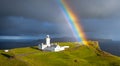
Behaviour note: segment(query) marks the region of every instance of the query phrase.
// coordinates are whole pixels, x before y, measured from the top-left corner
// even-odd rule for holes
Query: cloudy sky
[[[45,34],[52,34],[67,35],[71,35],[72,33],[62,12],[56,1],[57,0],[0,0],[0,36],[19,36],[23,35],[26,36]],[[77,15],[81,22],[80,22],[82,25],[87,36],[87,37],[94,38],[102,38],[107,39],[120,40],[120,30],[119,32],[120,24],[120,3],[119,5],[120,0],[67,0],[67,2],[72,10],[73,10],[76,15],[77,13]]]

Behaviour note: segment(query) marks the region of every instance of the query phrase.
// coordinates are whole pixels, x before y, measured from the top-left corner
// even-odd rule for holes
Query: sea
[[[101,49],[114,55],[120,56],[120,41],[101,41],[100,40],[99,45]]]

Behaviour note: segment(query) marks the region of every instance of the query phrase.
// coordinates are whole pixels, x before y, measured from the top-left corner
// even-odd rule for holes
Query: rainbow
[[[65,1],[66,0],[57,0],[58,3],[67,21],[70,27],[71,28],[73,33],[76,38],[77,38],[78,42],[82,42],[83,44],[87,45],[87,42],[84,31],[83,30],[83,29],[80,24],[80,20],[76,17],[78,16],[73,13],[75,12],[73,12]]]

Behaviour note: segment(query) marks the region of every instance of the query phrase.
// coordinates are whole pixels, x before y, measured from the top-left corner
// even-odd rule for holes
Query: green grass
[[[0,51],[0,66],[26,66],[28,64],[22,60],[20,60],[16,58],[12,57],[14,56],[11,52],[7,53],[6,53],[2,51]]]
[[[89,47],[87,46],[77,44],[79,43],[71,42],[59,42],[57,43],[61,45],[61,46],[65,45],[69,45],[70,47],[71,48],[64,50],[66,51],[56,52],[44,52],[40,50],[38,50],[36,46],[34,47],[19,48],[11,49],[10,52],[6,53],[4,53],[1,49],[0,51],[1,55],[0,53],[0,66],[120,66],[120,57],[115,56],[100,50],[100,49],[97,43],[96,44],[93,42],[89,42],[90,46]],[[8,57],[7,57],[4,55],[8,55]]]

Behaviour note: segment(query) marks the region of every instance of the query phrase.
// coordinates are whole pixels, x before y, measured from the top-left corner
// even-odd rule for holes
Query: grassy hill
[[[31,47],[19,48],[11,49],[10,52],[6,53],[2,51],[4,50],[0,50],[0,66],[120,66],[120,57],[115,56],[101,50],[100,49],[97,42],[89,41],[89,46],[80,45],[79,43],[75,42],[60,42],[57,44],[64,45],[69,45],[70,47],[71,48],[64,50],[66,51],[56,52],[47,52],[39,50],[38,49],[35,45],[35,47]]]

